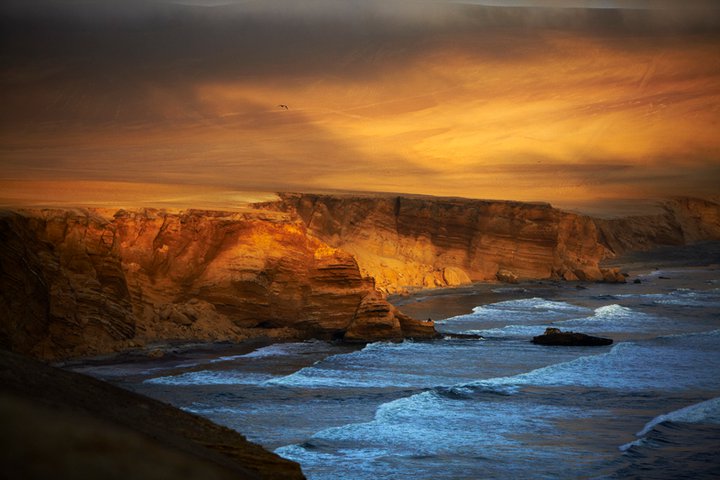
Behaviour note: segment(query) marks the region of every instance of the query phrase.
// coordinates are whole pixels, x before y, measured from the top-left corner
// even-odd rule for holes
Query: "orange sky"
[[[116,12],[102,20],[75,19],[52,12],[41,22],[28,13],[5,12],[3,25],[31,25],[11,30],[3,44],[0,146],[0,201],[62,199],[84,201],[126,188],[128,198],[143,199],[135,185],[162,184],[163,198],[192,198],[198,192],[301,190],[350,190],[399,192],[551,202],[564,207],[624,199],[717,194],[720,177],[720,39],[716,24],[659,22],[640,11],[617,17],[616,12],[536,10],[436,5],[428,12],[406,15],[402,9],[362,16],[341,11],[330,18],[301,12],[279,19],[228,7],[164,7],[152,22]]]

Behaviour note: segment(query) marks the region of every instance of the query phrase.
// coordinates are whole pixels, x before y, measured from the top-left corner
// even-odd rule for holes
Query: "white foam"
[[[660,346],[653,342],[638,344],[630,342],[618,343],[605,353],[580,357],[570,361],[551,365],[510,377],[501,377],[473,382],[465,385],[469,387],[489,387],[501,385],[580,386],[627,390],[632,389],[636,390],[651,389],[675,390],[692,387],[703,388],[720,388],[720,376],[709,382],[706,372],[707,369],[720,371],[720,358],[711,347],[717,341],[714,337],[717,331],[713,331],[710,336],[706,333],[673,339]]]
[[[266,382],[267,386],[278,385],[307,388],[430,388],[436,386],[449,386],[459,382],[473,380],[484,367],[478,364],[481,358],[486,358],[488,354],[485,350],[468,348],[468,342],[452,340],[440,342],[405,342],[401,343],[379,342],[371,344],[360,350],[345,354],[334,355],[286,376],[271,379]],[[466,361],[456,365],[450,369],[443,368],[450,356],[459,354],[466,355]]]
[[[603,306],[595,309],[593,315],[583,318],[578,318],[554,322],[555,325],[566,327],[580,327],[584,328],[586,332],[629,332],[646,331],[650,333],[667,326],[667,321],[663,319],[617,304]]]
[[[720,424],[720,396],[712,399],[682,408],[678,410],[665,414],[659,415],[645,425],[643,429],[635,435],[639,437],[644,436],[657,425],[666,421],[690,423],[709,423]]]
[[[415,342],[411,340],[406,340],[401,342],[384,341],[380,341],[367,344],[360,352],[353,352],[347,355],[351,355],[354,353],[364,354],[370,352],[377,352],[381,351],[386,352],[397,352],[417,349],[419,346],[423,348],[424,344]],[[347,354],[340,354],[345,355]]]
[[[178,386],[187,385],[254,385],[261,384],[271,378],[271,375],[253,374],[246,374],[235,371],[221,371],[204,370],[195,372],[187,372],[179,375],[165,376],[147,379],[142,383],[165,385],[174,385]]]
[[[631,294],[626,294],[616,295],[620,298],[635,298],[647,301],[656,305],[674,305],[692,307],[709,307],[720,306],[720,289],[702,290],[696,290],[684,288],[680,288],[667,293]]]
[[[720,424],[720,396],[712,399],[708,400],[682,408],[669,413],[663,414],[656,417],[646,424],[643,429],[636,433],[636,437],[642,437],[632,442],[623,445],[618,448],[622,451],[626,451],[633,446],[643,445],[644,441],[644,437],[656,426],[667,421],[689,423],[705,423]]]
[[[627,318],[633,316],[638,314],[634,312],[629,308],[616,304],[611,304],[595,309],[593,317],[597,319],[608,319]]]
[[[210,363],[215,363],[235,360],[245,358],[259,358],[285,356],[299,354],[315,349],[319,346],[324,346],[328,345],[326,342],[314,340],[305,342],[285,343],[278,343],[266,346],[245,354],[219,357],[210,361]]]
[[[540,335],[550,325],[508,325],[502,328],[480,329],[476,329],[466,330],[458,333],[473,335],[480,335],[484,337],[530,337]]]
[[[652,321],[654,326],[660,320],[647,314],[616,304],[603,306],[595,309],[592,316],[553,321],[542,324],[527,325],[523,324],[513,324],[498,328],[464,330],[458,333],[482,335],[488,337],[530,337],[539,335],[547,328],[553,326],[566,328],[571,327],[581,327],[595,331],[631,331],[647,329],[652,326],[648,322]],[[564,307],[575,313],[575,309]],[[581,307],[576,307],[583,310],[588,310]]]
[[[292,374],[283,377],[268,379],[261,384],[268,386],[279,386],[310,388],[413,388],[425,386],[430,380],[427,375],[404,373],[396,373],[388,371],[377,372],[377,371],[363,369],[351,370],[324,368],[315,366],[304,368]]]
[[[196,414],[205,416],[212,415],[217,415],[219,414],[236,416],[248,413],[248,409],[224,406],[208,406],[200,404],[194,404],[187,407],[180,407],[185,411]]]
[[[323,454],[312,446],[325,446],[343,455],[371,451],[375,451],[375,457],[386,455],[385,449],[393,455],[431,455],[454,454],[459,451],[505,454],[508,447],[520,445],[523,432],[542,432],[547,435],[555,433],[554,420],[591,415],[591,410],[550,405],[524,404],[521,409],[515,402],[477,399],[467,400],[447,397],[435,391],[426,391],[379,405],[372,421],[329,428],[315,433],[308,442],[309,446],[284,447],[276,452],[294,459],[302,459],[310,463],[321,462]]]
[[[619,349],[626,348],[626,344],[616,344],[610,352],[595,355],[579,357],[568,362],[564,362],[543,367],[524,373],[507,377],[500,377],[472,382],[465,386],[475,388],[490,388],[507,385],[572,385],[584,378],[586,371],[592,369],[593,364],[597,363],[599,359],[615,354]]]
[[[511,322],[516,323],[520,321],[527,322],[562,319],[589,313],[590,309],[565,302],[552,301],[537,297],[511,300],[473,307],[473,313],[452,317],[437,321],[436,324],[452,326],[466,324],[489,322]]]
[[[530,311],[541,312],[548,311],[552,312],[561,311],[586,311],[586,308],[578,306],[565,302],[552,301],[537,297],[532,298],[509,300],[476,307],[472,310],[475,314],[489,310],[522,311]]]

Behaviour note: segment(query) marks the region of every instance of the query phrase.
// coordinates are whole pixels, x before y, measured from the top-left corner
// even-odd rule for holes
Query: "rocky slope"
[[[85,376],[50,367],[38,361],[0,350],[0,423],[4,426],[0,441],[0,460],[5,478],[40,479],[164,479],[173,478],[209,480],[214,479],[305,479],[298,464],[284,459],[248,441],[239,433],[160,402]]]
[[[304,221],[309,231],[332,246],[351,253],[356,257],[363,274],[374,277],[379,287],[386,292],[395,293],[422,288],[454,286],[477,281],[515,281],[525,279],[552,279],[606,281],[624,281],[618,271],[599,268],[599,263],[608,253],[606,246],[599,242],[598,228],[592,218],[561,211],[546,204],[474,200],[450,198],[284,194],[277,206],[280,211],[294,212]]]
[[[261,336],[285,338],[344,338],[352,342],[435,335],[433,325],[403,316],[376,291],[373,280],[362,275],[353,256],[308,235],[304,225],[289,214],[261,211],[242,213],[191,211],[175,214],[154,210],[125,211],[79,210],[30,210],[2,213],[0,223],[0,346],[40,358],[53,359],[110,352],[157,341],[177,340],[188,341],[238,340]]]

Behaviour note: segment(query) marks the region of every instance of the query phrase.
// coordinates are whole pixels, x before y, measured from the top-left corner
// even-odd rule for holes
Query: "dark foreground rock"
[[[612,339],[587,335],[582,333],[572,332],[563,332],[556,328],[548,328],[543,335],[533,337],[532,343],[536,344],[545,345],[574,346],[598,346],[609,345],[613,343]]]
[[[163,403],[86,376],[58,369],[19,355],[0,350],[0,460],[5,478],[44,479],[129,479],[304,479],[298,464],[284,459],[248,441],[237,432]]]

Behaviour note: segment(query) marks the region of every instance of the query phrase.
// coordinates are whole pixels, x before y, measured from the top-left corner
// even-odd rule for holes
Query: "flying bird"
[[[283,104],[279,104],[281,105],[278,105],[278,107],[283,108],[281,109],[287,110],[289,109],[287,105]]]

